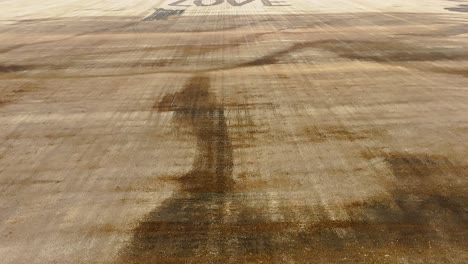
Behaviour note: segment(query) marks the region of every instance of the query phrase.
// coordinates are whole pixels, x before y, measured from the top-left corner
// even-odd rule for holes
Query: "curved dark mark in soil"
[[[429,246],[433,243],[447,242],[460,245],[467,245],[467,241],[463,239],[468,233],[468,197],[460,190],[444,188],[443,182],[450,178],[467,177],[467,166],[457,164],[442,156],[419,154],[391,153],[384,155],[384,160],[389,166],[396,179],[395,185],[387,187],[391,200],[386,202],[378,201],[356,205],[352,211],[354,217],[363,218],[357,212],[371,215],[374,222],[386,222],[389,228],[394,224],[414,227],[414,230],[400,229],[390,231],[384,238],[389,239],[397,238],[400,243],[416,243],[415,245],[424,247]]]
[[[0,107],[6,106],[6,105],[15,103],[19,100],[24,96],[38,89],[39,88],[37,84],[33,83],[25,83],[21,85],[20,85],[16,88],[12,89],[8,91],[4,91],[2,95],[1,96],[0,103]]]
[[[468,33],[468,29],[466,25],[452,25],[438,29],[430,30],[432,31],[413,33],[407,33],[395,34],[398,36],[406,36],[425,37],[433,38],[437,37],[439,38],[444,37],[448,37],[457,36]]]
[[[310,48],[321,49],[333,52],[339,56],[348,59],[372,61],[384,63],[414,61],[454,60],[456,61],[468,59],[468,50],[452,49],[442,49],[420,48],[413,47],[398,43],[373,42],[345,40],[340,41],[336,40],[325,40],[293,44],[291,47],[277,51],[249,62],[239,65],[240,67],[266,65],[278,63],[279,58],[288,54]]]
[[[468,69],[455,68],[451,68],[447,67],[448,68],[428,68],[427,70],[432,72],[439,73],[455,75],[461,76],[467,78],[468,78]]]
[[[434,48],[410,46],[406,44],[400,43],[373,42],[367,41],[340,40],[324,40],[318,41],[299,43],[294,44],[290,47],[273,52],[259,58],[246,62],[238,64],[195,70],[191,69],[183,70],[164,70],[122,74],[118,76],[130,76],[151,74],[170,73],[178,74],[182,73],[195,74],[204,74],[217,71],[231,70],[246,67],[251,67],[276,64],[284,62],[294,61],[286,56],[292,53],[305,50],[310,48],[327,50],[334,53],[343,58],[354,60],[361,60],[382,63],[419,62],[441,60],[459,61],[468,59],[468,50],[463,48]],[[108,65],[108,67],[120,67],[124,66],[135,68],[170,66],[174,66],[171,61],[165,60],[158,61],[138,62],[119,65]],[[116,76],[112,74],[102,75],[62,76],[59,78],[81,78],[104,77]],[[47,67],[51,69],[64,69],[69,67],[57,65],[48,65]],[[187,45],[184,49],[184,54],[197,51],[197,49],[190,50]],[[250,36],[255,39],[258,36],[264,35],[269,33]],[[216,46],[215,50],[223,49],[223,46]],[[35,78],[49,78],[46,76],[35,76]],[[203,54],[208,49],[200,50]],[[462,75],[458,72],[454,74]],[[241,45],[236,43],[234,46]],[[39,64],[37,69],[40,69]]]
[[[468,12],[468,4],[461,4],[455,7],[445,8],[447,10],[455,12]]]
[[[33,66],[32,68],[31,65],[13,65],[9,64],[11,65],[0,65],[0,73],[7,73],[23,71],[29,70],[35,67]]]
[[[352,142],[360,140],[364,140],[386,135],[385,131],[374,128],[355,128],[354,130],[350,130],[343,126],[338,126],[323,125],[319,126],[313,126],[305,128],[305,134],[308,142],[317,142],[317,143],[329,141],[343,141]]]

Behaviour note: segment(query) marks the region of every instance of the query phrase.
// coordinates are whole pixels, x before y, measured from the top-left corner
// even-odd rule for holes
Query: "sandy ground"
[[[2,263],[468,263],[468,1],[416,0],[379,1],[375,0],[244,0],[128,1],[68,0],[52,1],[0,0],[0,258]]]

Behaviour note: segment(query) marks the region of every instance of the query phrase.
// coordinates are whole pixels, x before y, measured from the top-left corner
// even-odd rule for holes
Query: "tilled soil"
[[[464,1],[370,1],[344,0],[316,1],[294,0],[96,1],[92,0],[28,3],[24,0],[0,2],[0,97],[0,259],[5,263],[468,263],[468,83],[468,20]]]

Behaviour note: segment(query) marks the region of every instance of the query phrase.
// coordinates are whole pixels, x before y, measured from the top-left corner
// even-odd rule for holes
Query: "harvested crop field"
[[[48,0],[36,2],[21,0],[0,0],[0,260],[6,263],[468,263],[468,1],[442,0],[408,1],[340,0]]]

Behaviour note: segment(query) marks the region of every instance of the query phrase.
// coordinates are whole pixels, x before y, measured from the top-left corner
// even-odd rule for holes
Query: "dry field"
[[[211,0],[0,0],[0,263],[468,263],[468,0]]]

